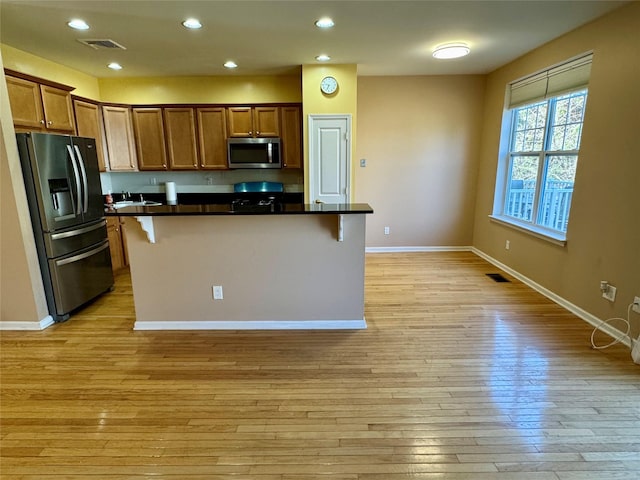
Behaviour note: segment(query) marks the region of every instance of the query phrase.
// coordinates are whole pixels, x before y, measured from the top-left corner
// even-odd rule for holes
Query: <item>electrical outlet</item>
[[[632,308],[633,311],[639,314],[640,314],[640,296],[635,296]]]
[[[615,300],[615,299],[617,288],[609,284],[607,284],[606,288],[603,290],[602,297],[612,302]]]
[[[384,233],[385,235],[389,235],[390,233],[390,227],[386,226],[384,228]]]
[[[216,300],[222,300],[223,298],[223,290],[222,286],[213,286],[213,299]]]
[[[157,178],[155,177],[151,177],[149,180],[150,185],[157,185]]]
[[[510,241],[508,240],[506,240],[505,247],[506,250],[509,250],[510,248]]]
[[[365,167],[367,166],[366,163],[366,159],[362,158],[364,159],[360,159],[360,165],[361,167]]]

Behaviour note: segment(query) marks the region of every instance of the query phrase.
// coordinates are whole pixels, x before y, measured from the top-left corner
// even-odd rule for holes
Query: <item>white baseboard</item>
[[[415,252],[426,252],[471,251],[473,247],[469,246],[407,246],[403,247],[365,247],[365,253],[392,253]]]
[[[43,330],[48,327],[55,323],[53,319],[50,315],[48,315],[38,322],[16,321],[0,321],[0,330],[9,330],[34,331]]]
[[[620,339],[620,342],[629,347],[632,347],[630,339],[625,333],[613,327],[609,324],[603,324],[602,320],[549,290],[492,257],[474,247],[473,246],[472,252],[504,271],[572,313],[595,327],[599,327],[603,332],[616,339]]]
[[[134,325],[134,330],[344,330],[367,329],[365,318],[359,320],[324,320],[302,321],[186,321],[182,322],[178,321],[136,321]]]

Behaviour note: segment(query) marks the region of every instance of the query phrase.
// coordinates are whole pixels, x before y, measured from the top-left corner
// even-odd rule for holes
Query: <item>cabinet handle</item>
[[[259,136],[260,134],[259,130],[258,132],[257,130],[256,135]]]
[[[48,125],[52,125],[53,122],[52,121],[48,121],[47,123]]]
[[[249,131],[248,134],[251,135],[254,133],[251,131]]]
[[[203,163],[202,162],[201,167],[204,167],[206,165]]]
[[[162,165],[164,169],[165,168],[168,166],[165,164]]]
[[[45,121],[44,120],[40,120],[40,124],[45,124]]]

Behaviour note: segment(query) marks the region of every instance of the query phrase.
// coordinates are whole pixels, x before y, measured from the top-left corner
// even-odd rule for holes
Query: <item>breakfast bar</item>
[[[374,212],[368,204],[318,204],[287,203],[264,205],[205,204],[192,205],[133,205],[118,209],[108,209],[106,215],[124,217],[127,228],[127,245],[136,314],[135,329],[257,329],[366,329],[364,314],[364,264],[366,215]]]

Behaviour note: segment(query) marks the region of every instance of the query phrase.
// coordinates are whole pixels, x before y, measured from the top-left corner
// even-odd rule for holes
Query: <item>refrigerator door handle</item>
[[[70,156],[76,182],[76,199],[77,205],[76,210],[76,214],[79,215],[82,213],[81,192],[81,185],[80,178],[76,161],[73,151],[70,145],[67,145],[66,147]]]
[[[88,205],[88,183],[85,166],[84,164],[84,160],[79,149],[77,145],[74,145],[74,148],[77,154],[78,164],[79,164],[83,180],[84,201],[83,204],[84,205],[83,209],[83,213],[87,213]]]
[[[56,266],[61,266],[79,261],[86,258],[92,256],[101,251],[109,248],[109,243],[105,242],[104,244],[96,248],[86,252],[68,258],[55,261]]]
[[[67,232],[52,234],[51,237],[52,240],[58,240],[75,236],[99,229],[106,225],[106,220],[102,220],[102,221],[94,225],[87,227],[82,228]]]

